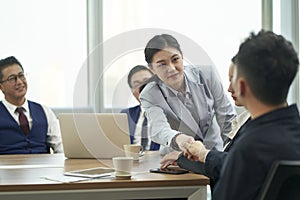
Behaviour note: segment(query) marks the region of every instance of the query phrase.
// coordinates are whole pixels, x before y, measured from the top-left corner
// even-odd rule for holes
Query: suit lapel
[[[206,97],[204,88],[202,84],[191,81],[189,82],[190,89],[192,92],[192,96],[195,109],[196,110],[197,110],[200,120],[199,123],[198,121],[200,127],[204,127],[202,129],[203,134],[207,132],[207,128],[210,127],[211,119],[211,115],[210,117],[209,112],[210,106],[208,106],[207,99]],[[208,108],[204,110],[203,109],[203,108]],[[196,92],[193,91],[198,91]]]
[[[196,133],[200,138],[201,139],[203,139],[202,133],[198,125],[198,124],[193,117],[190,112],[179,99],[179,98],[174,95],[173,93],[169,92],[167,87],[164,85],[160,85],[162,88],[163,93],[165,96],[165,98],[170,108],[174,113],[174,114],[180,122],[178,126],[179,130],[183,130],[187,128],[191,130],[192,134],[193,132],[195,137]]]

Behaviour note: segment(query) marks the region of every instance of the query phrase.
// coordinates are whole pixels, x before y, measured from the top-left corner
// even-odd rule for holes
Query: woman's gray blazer
[[[222,138],[231,131],[231,121],[236,115],[235,110],[229,99],[215,70],[212,66],[185,66],[184,73],[186,80],[192,94],[192,98],[194,103],[194,107],[198,113],[200,121],[196,122],[189,111],[174,93],[158,78],[154,81],[148,83],[140,95],[141,103],[144,109],[150,125],[150,136],[153,141],[165,146],[170,146],[171,138],[179,132],[196,137],[202,140],[206,148],[210,149],[214,148],[218,150],[223,150],[223,142]]]

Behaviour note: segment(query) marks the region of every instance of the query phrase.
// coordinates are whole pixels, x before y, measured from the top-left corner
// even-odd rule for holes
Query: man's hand
[[[176,138],[175,140],[179,148],[183,151],[187,150],[186,149],[185,146],[194,142],[195,141],[193,137],[183,134],[179,134]]]
[[[172,151],[174,152],[171,152],[165,155],[162,159],[160,163],[161,164],[160,168],[163,169],[167,168],[170,165],[177,165],[177,161],[178,157],[181,152],[177,151]]]
[[[184,155],[189,158],[188,159],[196,161],[199,161],[204,163],[205,161],[206,156],[209,150],[207,150],[201,141],[194,141],[194,142],[189,144],[187,143],[185,144],[185,148]]]

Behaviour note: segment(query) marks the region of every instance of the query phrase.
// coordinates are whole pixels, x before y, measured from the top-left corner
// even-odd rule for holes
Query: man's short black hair
[[[4,79],[3,78],[3,72],[2,74],[3,69],[12,65],[15,64],[19,65],[23,71],[24,71],[22,66],[20,62],[13,56],[11,56],[0,60],[0,80]]]
[[[132,76],[136,73],[143,70],[149,71],[152,75],[153,73],[150,69],[145,66],[141,65],[136,65],[138,66],[133,67],[129,72],[127,80],[128,82],[129,87],[132,88],[131,81]]]
[[[251,33],[249,37],[240,45],[238,53],[235,59],[236,62],[237,76],[244,76],[254,96],[260,101],[269,105],[278,105],[285,102],[288,94],[289,88],[298,70],[299,61],[297,53],[293,47],[292,43],[288,41],[282,36],[269,31],[262,30],[257,34]]]

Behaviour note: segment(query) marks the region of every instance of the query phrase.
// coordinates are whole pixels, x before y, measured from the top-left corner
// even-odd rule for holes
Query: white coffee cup
[[[132,174],[131,174],[133,162],[133,157],[114,157],[112,158],[113,162],[113,165],[115,170],[115,174],[116,178],[121,179],[126,179],[130,178]]]
[[[137,144],[126,144],[124,145],[123,145],[126,157],[133,157],[134,160],[139,160],[139,157],[143,155],[143,147],[141,145]]]

